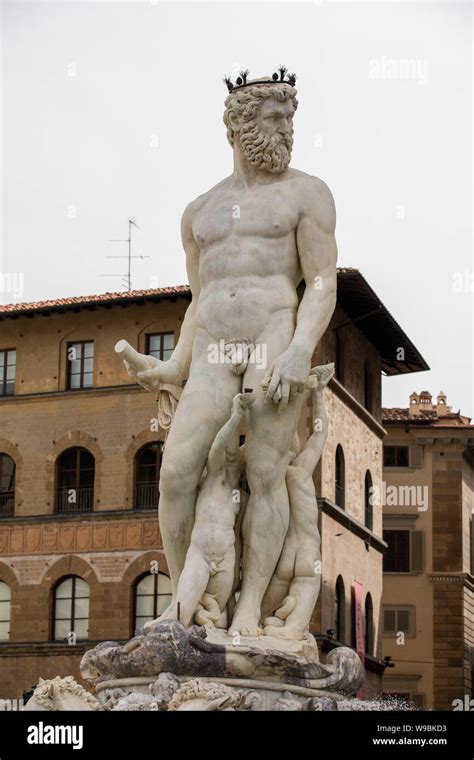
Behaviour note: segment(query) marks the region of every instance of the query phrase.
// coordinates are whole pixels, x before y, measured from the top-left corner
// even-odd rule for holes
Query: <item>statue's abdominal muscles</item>
[[[296,291],[296,286],[301,277],[295,238],[296,214],[284,208],[280,213],[269,213],[268,209],[258,218],[258,208],[253,207],[246,218],[241,208],[240,219],[225,220],[207,213],[196,220],[197,240],[200,247],[200,264],[199,268],[201,287],[196,317],[198,326],[206,329],[215,340],[257,339],[275,312],[288,310],[290,319],[294,320],[298,301]]]

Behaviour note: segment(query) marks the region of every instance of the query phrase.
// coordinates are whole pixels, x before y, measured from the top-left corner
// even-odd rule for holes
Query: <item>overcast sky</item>
[[[299,108],[295,118],[295,143],[292,165],[326,180],[334,194],[338,216],[339,265],[358,267],[433,369],[429,372],[384,380],[383,405],[406,407],[411,390],[445,391],[452,406],[474,416],[472,358],[473,329],[472,186],[472,9],[470,3],[214,2],[14,2],[2,4],[2,242],[0,272],[23,276],[22,292],[13,293],[4,276],[0,300],[5,303],[122,290],[121,278],[100,276],[125,271],[126,261],[104,258],[126,253],[126,247],[107,240],[126,237],[128,215],[134,215],[141,229],[136,230],[134,252],[151,258],[133,263],[133,288],[146,288],[187,282],[178,226],[184,205],[232,171],[232,156],[221,119],[226,91],[221,78],[248,66],[252,75],[271,74],[282,62],[298,75]]]

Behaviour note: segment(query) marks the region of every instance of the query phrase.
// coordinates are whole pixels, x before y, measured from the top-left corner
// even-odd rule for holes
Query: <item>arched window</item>
[[[13,515],[14,511],[15,485],[15,462],[10,456],[4,453],[0,453],[0,517],[5,516],[7,517]]]
[[[54,592],[53,633],[53,639],[59,641],[67,639],[71,633],[75,633],[77,639],[87,639],[89,626],[89,584],[78,576],[70,576],[61,580],[56,586]]]
[[[365,645],[365,652],[370,655],[372,655],[373,645],[373,606],[372,599],[370,593],[367,593],[365,601],[364,629]]]
[[[372,480],[371,475],[369,470],[367,470],[365,475],[364,490],[364,499],[365,525],[369,530],[373,530],[373,503],[372,484]]]
[[[345,629],[344,623],[345,609],[345,596],[344,585],[342,577],[338,575],[335,588],[335,609],[334,609],[336,638],[339,641],[344,641]]]
[[[351,591],[351,647],[356,649],[357,645],[356,620],[356,599],[355,588],[356,587],[352,586]]]
[[[337,505],[343,509],[345,508],[345,464],[342,446],[339,444],[336,449],[335,464],[335,500]]]
[[[135,492],[134,507],[137,509],[157,509],[159,500],[159,477],[162,455],[162,442],[155,442],[146,445],[137,452],[135,460]]]
[[[372,373],[370,363],[366,360],[364,363],[364,406],[371,414],[373,410],[373,390]]]
[[[0,580],[0,641],[5,641],[9,640],[10,636],[11,599],[11,591],[8,585],[4,582]]]
[[[93,511],[95,463],[93,455],[86,449],[78,447],[68,449],[61,454],[57,461],[57,468],[56,481],[57,485],[56,500],[56,512],[61,513],[76,513],[89,512]]]
[[[170,578],[162,573],[150,573],[141,578],[135,586],[134,601],[134,618],[135,630],[139,629],[147,622],[155,619],[164,612],[169,605],[172,597],[171,590],[171,583]]]

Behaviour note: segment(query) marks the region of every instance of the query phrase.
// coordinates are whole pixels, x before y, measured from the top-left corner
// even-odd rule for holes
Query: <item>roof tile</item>
[[[43,310],[51,308],[58,308],[77,305],[80,306],[99,303],[105,303],[142,297],[166,295],[176,295],[190,293],[190,289],[189,285],[178,285],[154,289],[129,291],[125,292],[107,292],[102,294],[85,296],[73,296],[69,297],[35,302],[19,303],[0,305],[0,314],[5,314],[27,312]]]

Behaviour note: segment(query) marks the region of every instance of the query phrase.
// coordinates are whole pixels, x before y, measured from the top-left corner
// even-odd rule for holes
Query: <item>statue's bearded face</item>
[[[242,123],[239,132],[239,140],[244,154],[251,164],[259,168],[275,173],[281,173],[287,168],[290,162],[293,142],[293,118],[295,107],[292,98],[281,102],[269,96],[260,102],[255,117]]]

